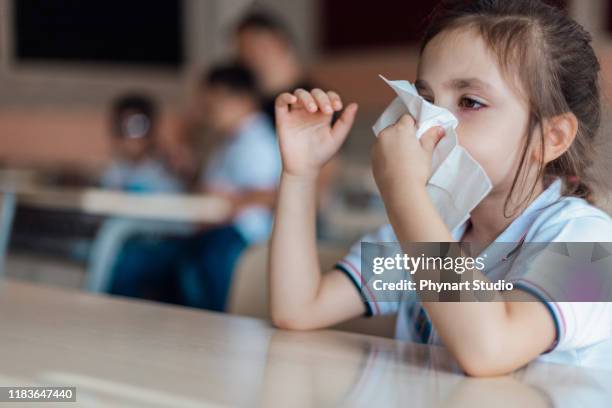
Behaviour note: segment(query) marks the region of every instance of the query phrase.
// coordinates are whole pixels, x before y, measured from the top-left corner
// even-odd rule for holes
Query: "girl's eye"
[[[487,106],[482,103],[472,98],[467,97],[463,97],[460,102],[460,106],[470,110],[479,110],[484,107]]]
[[[423,99],[432,104],[434,104],[434,102],[432,98],[427,96],[427,95],[422,94],[421,92],[417,90],[418,95],[422,97]]]

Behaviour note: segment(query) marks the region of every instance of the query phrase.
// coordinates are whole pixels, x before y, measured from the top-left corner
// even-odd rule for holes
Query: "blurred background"
[[[345,100],[361,104],[356,125],[322,185],[319,212],[319,240],[345,248],[352,241],[385,221],[384,211],[376,193],[368,165],[373,122],[394,96],[378,77],[379,72],[389,78],[415,80],[418,40],[436,1],[380,0],[374,3],[345,0],[87,0],[0,0],[0,167],[4,173],[3,234],[0,238],[8,247],[4,271],[8,276],[100,291],[125,238],[116,231],[101,239],[107,221],[118,218],[142,221],[157,234],[181,234],[186,225],[200,224],[214,218],[215,202],[206,201],[207,214],[194,212],[189,199],[197,195],[197,178],[215,144],[201,124],[203,74],[213,65],[238,57],[251,59],[251,69],[272,69],[269,78],[258,77],[269,96],[292,85],[306,83],[337,90]],[[114,126],[122,121],[117,98],[144,95],[155,105],[156,154],[166,159],[172,179],[156,192],[184,197],[182,201],[155,201],[148,217],[138,213],[149,204],[120,195],[105,195],[99,187],[121,188],[103,184],[104,176],[123,147],[117,147]],[[609,133],[611,122],[608,99],[612,88],[612,0],[551,1],[564,9],[592,33],[603,70],[602,86],[606,101],[602,135]],[[245,16],[255,13],[273,17],[273,32],[280,35],[285,54],[264,40],[255,47],[240,35]],[[146,106],[137,102],[127,107],[139,113],[127,122],[128,133],[150,125]],[[611,148],[603,143],[597,171],[609,180]],[[603,186],[599,195],[601,205],[609,209],[609,187]],[[266,68],[266,63],[278,56],[279,60]],[[143,235],[142,225],[133,228]]]

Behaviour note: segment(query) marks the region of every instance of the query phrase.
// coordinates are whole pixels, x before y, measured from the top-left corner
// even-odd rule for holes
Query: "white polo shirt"
[[[564,302],[552,300],[549,293],[557,289],[546,286],[555,285],[554,279],[547,279],[546,272],[537,266],[538,253],[533,250],[534,246],[524,246],[532,249],[523,250],[522,243],[575,242],[612,242],[612,221],[609,215],[580,198],[561,196],[562,181],[558,179],[553,182],[496,238],[495,242],[516,243],[512,245],[503,246],[504,252],[497,246],[491,245],[478,256],[487,255],[483,272],[491,282],[502,280],[513,283],[514,287],[529,292],[544,302],[551,313],[557,329],[555,344],[550,350],[540,356],[541,360],[601,368],[612,370],[612,302]],[[406,296],[400,301],[381,301],[369,285],[365,284],[361,271],[361,242],[398,242],[390,225],[385,225],[377,231],[365,236],[351,247],[349,253],[335,265],[348,276],[358,289],[365,302],[367,310],[366,316],[398,313],[396,337],[400,339],[432,344],[442,344],[426,312],[414,294]],[[453,240],[460,241],[469,221],[452,231]],[[515,254],[512,262],[505,262],[511,252]]]

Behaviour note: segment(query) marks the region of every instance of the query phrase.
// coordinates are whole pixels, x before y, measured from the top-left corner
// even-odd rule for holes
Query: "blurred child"
[[[561,11],[538,0],[479,0],[445,2],[433,19],[420,48],[416,87],[423,98],[453,112],[459,120],[457,131],[461,144],[482,166],[492,181],[493,189],[471,213],[468,222],[450,231],[441,219],[427,193],[433,150],[445,131],[435,126],[417,140],[415,120],[407,114],[379,134],[372,151],[372,168],[390,223],[356,243],[330,273],[322,275],[318,264],[314,222],[315,180],[323,164],[338,151],[353,123],[358,106],[350,104],[333,127],[329,125],[332,112],[343,109],[339,94],[317,90],[280,94],[276,102],[277,127],[283,165],[269,264],[272,319],[279,327],[304,330],[329,326],[358,316],[398,313],[396,336],[403,340],[445,345],[466,373],[480,377],[509,373],[535,359],[608,369],[612,368],[612,303],[600,301],[571,302],[548,295],[558,282],[543,280],[542,275],[560,269],[554,264],[548,272],[533,262],[542,253],[523,243],[579,242],[612,242],[612,219],[593,205],[588,171],[601,116],[598,61],[588,32]],[[474,272],[474,278],[492,282],[506,280],[515,284],[512,290],[494,293],[496,301],[483,302],[387,301],[364,286],[360,242],[399,242],[408,255],[413,242],[464,242],[488,255],[485,270]],[[570,291],[579,291],[582,270],[574,266]],[[511,243],[501,249],[489,247],[494,242]],[[423,273],[417,272],[412,279],[423,280]]]
[[[169,240],[165,243],[137,249],[118,266],[112,287],[112,293],[133,296],[144,296],[160,286],[178,287],[177,302],[191,306],[217,310],[224,310],[232,274],[238,258],[247,246],[259,243],[267,239],[271,230],[272,212],[281,166],[279,153],[273,128],[266,115],[261,112],[255,78],[247,69],[236,63],[213,67],[204,77],[201,86],[205,123],[220,140],[202,172],[200,184],[203,192],[224,197],[230,201],[233,209],[231,217],[216,226],[209,226],[188,239]]]
[[[261,101],[263,110],[274,124],[274,99],[279,93],[300,88],[309,90],[315,87],[304,71],[303,65],[300,61],[293,37],[288,28],[282,21],[271,14],[261,11],[254,11],[243,17],[238,23],[235,30],[235,37],[240,60],[255,74],[262,96]]]
[[[105,188],[135,192],[156,192],[175,193],[183,190],[183,186],[179,178],[174,175],[159,150],[157,130],[157,109],[152,99],[145,95],[139,94],[128,94],[120,97],[115,100],[111,109],[111,116],[112,138],[114,157],[113,161],[103,174],[100,181],[101,186]]]
[[[303,64],[300,60],[294,37],[284,22],[273,14],[258,9],[244,16],[238,23],[235,30],[235,35],[239,57],[242,62],[254,72],[261,92],[261,100],[262,109],[275,125],[275,110],[274,105],[276,95],[286,91],[290,92],[297,89],[311,90],[318,86],[308,77]],[[331,159],[323,168],[318,177],[318,210],[323,209],[331,198],[331,187],[338,172],[339,166],[338,160]],[[323,232],[325,224],[325,211],[319,211],[317,215],[318,230]],[[332,122],[337,118],[332,115]]]
[[[239,256],[247,246],[266,241],[271,231],[272,213],[281,166],[280,157],[273,127],[267,116],[260,109],[256,81],[251,72],[239,64],[230,64],[213,68],[207,75],[203,82],[205,122],[223,140],[209,158],[201,177],[201,187],[204,192],[224,196],[233,203],[233,217],[228,223],[206,231],[194,239],[192,252],[195,268],[184,269],[181,278],[183,285],[183,299],[187,305],[216,310],[224,309],[233,270]]]

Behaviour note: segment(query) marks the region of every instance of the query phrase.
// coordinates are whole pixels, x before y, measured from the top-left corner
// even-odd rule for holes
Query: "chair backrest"
[[[267,273],[267,261],[268,249],[267,245],[250,247],[240,259],[234,273],[228,303],[228,309],[230,313],[260,318],[269,319],[269,303]],[[342,330],[388,337],[393,337],[395,322],[395,315],[375,318],[358,318],[341,324],[333,328]],[[327,245],[319,245],[319,258],[322,271],[329,271],[333,266],[346,252],[346,248]]]
[[[262,318],[269,318],[268,307],[267,266],[267,246],[253,246],[246,250],[240,258],[233,275],[228,302],[228,311],[233,314]]]

